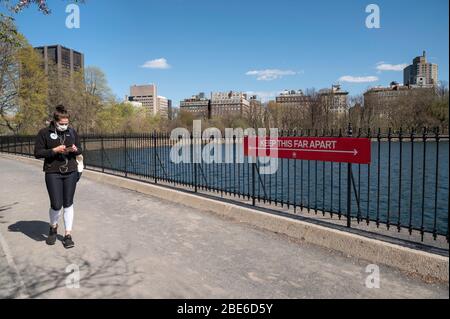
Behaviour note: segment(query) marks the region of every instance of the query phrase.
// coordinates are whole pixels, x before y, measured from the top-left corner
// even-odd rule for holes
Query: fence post
[[[83,138],[83,154],[84,152],[83,158],[84,156],[83,161],[84,168],[85,170],[87,165],[86,162],[87,157],[86,154],[87,156],[86,141],[86,137],[84,133]]]
[[[125,163],[124,161],[125,165],[124,167],[125,171],[125,177],[128,177],[128,172],[127,157],[128,159],[127,152],[127,135],[125,134],[127,134],[125,131],[124,136],[124,155],[125,159],[124,157]]]
[[[348,162],[347,167],[347,227],[350,228],[351,226],[351,188],[352,168],[352,164]],[[352,123],[349,123],[348,128],[347,135],[348,137],[352,137],[353,133]]]
[[[255,206],[256,206],[255,188],[256,172],[257,167],[256,163],[257,158],[255,156],[255,162],[253,163],[252,164],[252,205]]]
[[[105,170],[104,167],[104,147],[103,136],[100,137],[101,141],[101,164],[102,172],[103,174]]]
[[[437,238],[437,227],[438,201],[438,196],[439,174],[439,141],[440,143],[439,127],[436,127],[435,130],[436,153],[435,174],[435,189],[434,196],[435,194],[434,203],[435,208],[434,211],[434,218],[433,233],[433,237],[435,241]]]
[[[156,130],[154,130],[153,135],[153,141],[154,165],[154,181],[156,185],[158,183],[157,174],[157,152],[157,139]]]
[[[195,150],[196,152],[196,147],[194,147],[195,139],[195,137],[193,133],[191,133],[191,165],[193,165],[193,175],[194,190],[196,194],[198,192],[197,177],[197,166],[196,159],[197,161],[197,156],[194,155]]]

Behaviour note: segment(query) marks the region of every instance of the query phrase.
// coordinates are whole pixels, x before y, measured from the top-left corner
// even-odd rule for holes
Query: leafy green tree
[[[18,33],[16,27],[15,27],[13,18],[9,16],[7,16],[2,13],[0,13],[0,43],[12,44],[19,45],[18,40]]]
[[[41,58],[29,45],[19,51],[18,56],[18,60],[20,64],[20,75],[18,95],[18,111],[14,120],[17,130],[21,134],[25,134],[29,135],[34,134],[39,130],[47,117],[47,110],[46,106],[48,85],[46,76],[41,66]]]
[[[161,131],[164,127],[167,128],[167,124],[163,121],[159,115],[154,116],[153,114],[144,108],[138,108],[128,103],[110,102],[103,106],[98,114],[97,119],[96,131],[100,133],[116,134],[129,133],[148,133],[156,130]]]
[[[9,35],[13,41],[0,43],[0,126],[2,126],[4,131],[14,134],[34,134],[37,130],[44,123],[46,116],[47,82],[43,69],[41,67],[41,58],[27,42],[23,36],[19,34],[11,34]]]

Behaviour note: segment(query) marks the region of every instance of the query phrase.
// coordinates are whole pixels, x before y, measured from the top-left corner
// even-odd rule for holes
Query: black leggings
[[[78,177],[78,172],[61,174],[63,173],[47,173],[45,176],[45,180],[51,204],[51,208],[55,210],[60,210],[62,207],[67,208],[73,205],[73,201],[77,183]]]

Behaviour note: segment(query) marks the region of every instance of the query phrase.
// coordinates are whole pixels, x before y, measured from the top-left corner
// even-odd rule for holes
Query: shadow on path
[[[20,232],[32,239],[39,242],[45,241],[48,235],[49,229],[49,225],[47,222],[39,221],[20,221],[9,226],[8,229],[11,232]],[[58,234],[58,240],[63,241],[63,236]]]
[[[20,293],[25,294],[25,298],[67,298],[72,293],[74,298],[123,298],[127,296],[128,289],[133,287],[142,281],[142,272],[138,271],[132,266],[133,261],[127,259],[125,254],[121,252],[116,252],[98,251],[99,258],[95,261],[84,256],[85,252],[79,252],[74,255],[56,258],[53,263],[46,265],[38,265],[33,261],[25,259],[21,261],[22,268],[21,273],[25,286],[21,287],[17,282],[15,276],[6,264],[0,264],[0,282],[9,276],[12,280],[0,290],[0,299],[9,299],[18,298]],[[71,280],[71,276],[77,268],[80,273],[78,282],[80,289],[70,289],[67,285],[77,283]]]
[[[15,202],[15,203],[7,205],[1,206],[0,207],[0,212],[2,212],[8,210],[12,208],[12,206],[14,206],[18,204],[18,202]]]
[[[0,213],[2,213],[2,214],[7,211],[12,209],[13,207],[14,206],[18,204],[18,202],[15,202],[15,203],[2,206],[0,206]],[[0,220],[0,224],[5,224],[6,222],[1,220],[2,219],[5,217],[2,215],[0,215]]]

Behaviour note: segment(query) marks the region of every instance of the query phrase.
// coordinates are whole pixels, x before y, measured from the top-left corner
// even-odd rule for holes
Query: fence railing
[[[216,156],[212,163],[194,163],[191,151],[189,160],[176,164],[171,159],[172,147],[181,140],[171,139],[169,133],[157,133],[122,135],[86,135],[81,137],[86,167],[131,178],[138,178],[151,183],[164,183],[198,192],[206,192],[222,196],[226,195],[239,200],[246,199],[256,206],[262,204],[293,210],[293,214],[305,211],[330,217],[347,219],[347,226],[373,224],[398,231],[419,232],[423,241],[424,235],[429,234],[435,239],[440,236],[448,237],[449,187],[449,136],[440,134],[438,130],[424,130],[420,132],[358,130],[353,137],[370,138],[372,142],[372,161],[370,165],[323,162],[307,160],[279,159],[277,172],[269,175],[260,174],[261,162],[252,163],[248,158],[239,161],[238,156],[243,147],[243,137],[205,139],[190,137],[184,142],[192,151],[195,146],[204,150],[207,144],[213,150],[207,155]],[[0,151],[27,156],[33,156],[35,136],[2,136],[0,140]],[[279,136],[302,136],[341,137],[346,135],[341,131],[323,133],[307,131],[281,131]],[[233,150],[231,160],[225,161],[226,146]]]

